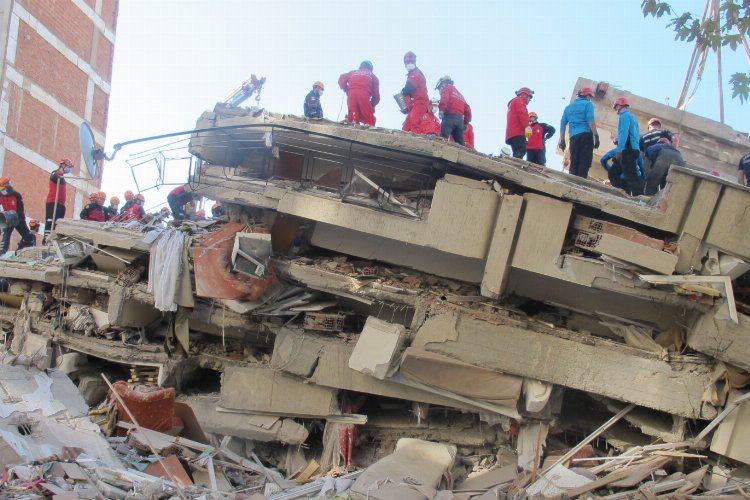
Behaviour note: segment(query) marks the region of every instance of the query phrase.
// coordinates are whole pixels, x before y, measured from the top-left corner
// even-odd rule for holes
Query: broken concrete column
[[[717,308],[715,312],[700,316],[696,322],[689,331],[687,337],[687,344],[693,349],[745,370],[750,370],[750,316],[738,313],[738,322],[734,323],[731,319],[717,317],[724,314],[722,308]]]

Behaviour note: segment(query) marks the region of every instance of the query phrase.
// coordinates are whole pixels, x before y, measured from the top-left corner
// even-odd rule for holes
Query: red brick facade
[[[0,159],[0,175],[11,178],[14,188],[24,196],[27,217],[43,220],[51,170],[64,157],[71,158],[76,165],[71,175],[85,178],[69,182],[66,201],[67,217],[74,217],[88,198],[88,193],[99,189],[100,179],[88,179],[81,158],[78,134],[81,121],[88,121],[99,138],[103,137],[106,131],[114,49],[113,42],[119,4],[118,0],[86,0],[81,4],[67,0],[15,0],[12,5],[9,39],[18,41],[10,46],[4,63],[6,67],[2,98],[8,109],[7,122],[3,124],[6,131],[6,145]],[[96,11],[96,4],[101,4],[100,11]]]

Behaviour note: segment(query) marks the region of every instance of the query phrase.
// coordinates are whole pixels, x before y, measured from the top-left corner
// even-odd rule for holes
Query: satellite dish
[[[104,154],[102,150],[96,147],[93,132],[88,123],[84,121],[80,126],[79,133],[80,147],[83,158],[89,174],[92,179],[97,177],[98,171],[97,160],[104,159]]]

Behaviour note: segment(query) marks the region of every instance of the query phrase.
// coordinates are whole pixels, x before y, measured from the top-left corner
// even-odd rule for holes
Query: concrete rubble
[[[193,190],[226,206],[228,214],[210,223],[160,227],[60,219],[48,247],[22,250],[0,258],[0,398],[0,498],[240,498],[475,499],[536,497],[685,498],[746,496],[750,491],[750,392],[750,225],[750,190],[698,169],[672,166],[665,189],[651,198],[630,198],[619,191],[505,156],[487,156],[441,140],[385,129],[359,127],[221,105],[201,117],[189,149],[201,162],[189,180]]]

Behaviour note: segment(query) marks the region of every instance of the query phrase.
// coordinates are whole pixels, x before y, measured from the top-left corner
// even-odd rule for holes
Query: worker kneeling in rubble
[[[167,195],[167,201],[171,210],[174,220],[182,220],[186,219],[185,205],[195,200],[200,198],[200,196],[190,190],[189,184],[185,184],[175,188]]]

